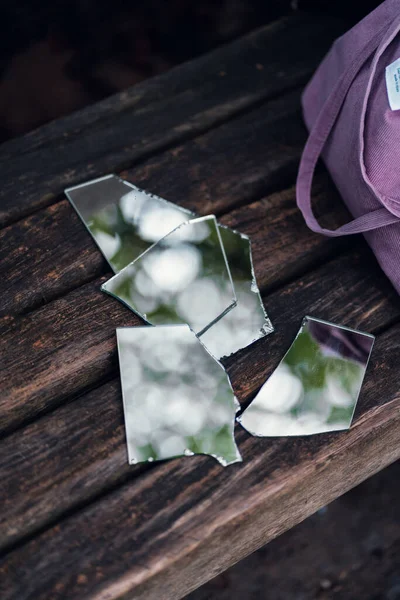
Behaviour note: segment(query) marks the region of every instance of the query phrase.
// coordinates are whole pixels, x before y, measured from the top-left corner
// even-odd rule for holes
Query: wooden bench
[[[97,599],[178,599],[400,457],[400,302],[362,237],[330,240],[309,232],[295,204],[294,180],[306,133],[300,116],[300,91],[335,37],[343,31],[341,23],[309,16],[288,17],[200,58],[0,147],[2,176],[0,218],[1,300],[0,495],[0,595],[2,600]],[[112,171],[142,187],[202,214],[215,213],[223,223],[251,235],[256,273],[275,332],[225,362],[240,401],[245,405],[278,363],[294,337],[305,313],[378,335],[352,428],[347,432],[299,438],[254,439],[238,425],[236,438],[245,462],[224,469],[210,457],[196,456],[150,465],[128,466],[114,328],[140,323],[133,313],[98,289],[111,274],[100,253],[63,194],[63,188]],[[315,207],[327,226],[336,227],[348,216],[326,172],[319,171],[315,187]]]

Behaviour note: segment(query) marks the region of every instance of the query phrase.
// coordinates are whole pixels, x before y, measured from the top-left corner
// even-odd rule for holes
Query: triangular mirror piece
[[[248,432],[256,436],[277,436],[308,435],[338,430],[344,430],[350,427],[354,412],[374,341],[374,336],[310,317],[305,317],[298,335],[279,365],[262,387],[250,405],[237,419]]]
[[[224,368],[211,356],[187,325],[151,327],[147,326],[117,329],[117,337],[129,462],[133,464],[145,461],[161,460],[184,455],[207,454],[212,456],[225,466],[242,460],[234,438],[235,416],[239,406]]]
[[[155,244],[104,284],[101,289],[120,300],[150,324],[155,325],[187,323],[197,335],[201,335],[236,304],[235,292],[215,216],[209,216],[192,220],[182,224]]]

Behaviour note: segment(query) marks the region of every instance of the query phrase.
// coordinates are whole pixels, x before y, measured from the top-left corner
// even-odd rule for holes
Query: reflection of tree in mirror
[[[229,380],[223,368],[209,354],[187,326],[165,326],[158,327],[123,328],[118,330],[118,344],[128,447],[131,463],[152,459],[162,459],[185,454],[184,452],[212,454],[224,465],[241,460],[233,435],[235,414],[237,406]]]
[[[115,296],[153,325],[187,323],[199,334],[234,306],[235,294],[223,249],[218,233],[218,227],[214,216],[184,223],[153,246],[147,251],[103,285],[102,289]]]
[[[356,362],[325,354],[318,343],[313,338],[308,330],[304,330],[298,337],[286,355],[283,362],[288,366],[292,374],[300,379],[304,391],[303,402],[297,405],[291,410],[292,414],[298,416],[304,413],[304,408],[317,414],[321,412],[320,407],[322,402],[326,401],[330,405],[326,417],[326,422],[332,424],[336,422],[350,422],[353,412],[355,403],[364,372],[363,366]]]
[[[373,342],[372,336],[352,331],[307,317],[298,335],[280,364],[263,386],[253,402],[240,418],[242,425],[256,435],[304,435],[329,431],[346,429],[350,426]]]
[[[191,211],[148,193],[114,175],[91,181],[67,190],[68,196],[116,274],[178,226],[197,217]],[[236,307],[215,321],[212,314],[210,320],[213,324],[202,336],[203,341],[214,356],[218,358],[230,355],[274,330],[265,312],[253,272],[249,238],[220,224],[207,237],[199,227],[195,236],[185,233],[181,240],[197,245],[203,242],[202,253],[205,260],[203,278],[197,284],[197,312],[210,309],[221,294],[233,296],[230,282],[216,290],[215,282],[209,282],[216,271],[222,277],[226,268],[222,261],[215,265],[213,248],[216,244],[219,232],[232,276],[237,302]],[[153,317],[159,303],[149,298],[148,288],[150,284],[147,272],[140,274],[138,289],[134,290],[140,310],[141,316]],[[159,322],[180,322],[179,313],[183,306],[183,321],[187,310],[192,313],[192,297],[188,299],[188,294],[183,294],[179,311],[176,306],[159,306]],[[121,283],[116,292],[122,301],[130,307],[129,298],[132,292],[128,282]],[[180,269],[175,268],[182,275]]]

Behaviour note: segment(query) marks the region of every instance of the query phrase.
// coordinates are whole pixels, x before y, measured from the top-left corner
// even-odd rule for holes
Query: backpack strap
[[[313,214],[311,196],[312,183],[317,162],[320,157],[326,142],[333,127],[353,80],[366,60],[378,49],[379,58],[380,43],[386,47],[397,33],[400,27],[396,19],[395,27],[382,29],[372,37],[356,56],[349,67],[342,75],[325,103],[312,128],[301,158],[296,187],[297,203],[308,226],[312,231],[332,237],[362,233],[400,222],[400,218],[393,214],[384,207],[378,209],[356,218],[335,230],[331,230],[322,228]]]

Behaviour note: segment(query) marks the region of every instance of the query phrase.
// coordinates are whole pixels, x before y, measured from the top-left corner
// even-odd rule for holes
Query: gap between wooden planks
[[[0,521],[0,538],[5,544],[13,543],[78,505],[98,495],[104,490],[124,481],[129,474],[136,475],[136,469],[127,465],[120,388],[116,380],[87,394],[10,436],[0,446],[0,472],[2,480],[9,482],[0,493],[0,499],[4,508]],[[307,313],[362,329],[375,331],[384,328],[400,317],[400,302],[363,243],[357,252],[341,256],[280,290],[268,296],[268,301],[277,330],[274,334],[259,342],[225,362],[235,390],[242,403],[248,401],[275,366],[295,335],[303,316]],[[375,354],[380,351],[378,343]]]
[[[2,375],[4,393],[0,400],[0,427],[2,431],[14,429],[38,414],[55,406],[95,384],[116,367],[115,342],[115,328],[119,326],[139,324],[139,318],[114,299],[100,292],[100,285],[104,277],[85,285],[25,316],[14,318],[3,318],[0,343],[3,367]],[[221,220],[251,235],[255,272],[261,288],[265,290],[301,273],[329,257],[343,247],[354,244],[354,240],[332,241],[309,231],[295,205],[294,188],[237,210]],[[326,220],[334,225],[341,211],[340,204],[336,210],[337,194],[323,191],[329,190],[327,177],[323,177],[318,187],[317,206],[327,213]],[[80,227],[82,237],[89,238],[86,229]],[[52,267],[57,270],[57,262]]]
[[[211,552],[206,555],[201,548],[204,544],[209,545],[210,539],[206,537],[212,529],[207,529],[208,533],[200,537],[194,532],[180,531],[181,523],[191,523],[196,514],[201,514],[201,510],[196,508],[193,515],[191,507],[204,501],[207,508],[212,507],[213,502],[206,498],[208,493],[217,494],[218,501],[222,493],[218,488],[221,478],[229,475],[220,473],[204,481],[200,478],[209,471],[216,473],[216,467],[210,463],[211,459],[195,458],[192,465],[175,464],[154,469],[154,474],[150,473],[144,477],[144,497],[141,504],[136,502],[140,497],[131,495],[131,488],[140,495],[142,478],[114,491],[94,505],[60,523],[34,540],[11,553],[5,563],[5,586],[9,585],[6,595],[14,591],[19,599],[30,593],[36,598],[47,598],[53,594],[61,597],[66,594],[75,593],[81,598],[110,594],[112,598],[121,597],[121,593],[131,593],[133,588],[145,598],[149,598],[148,594],[157,590],[157,574],[162,573],[162,578],[168,587],[172,597],[177,597],[187,586],[198,585],[201,578],[209,575],[209,565],[213,558]],[[26,469],[26,476],[10,480],[9,483],[21,491],[20,499],[24,500],[24,493],[27,502],[22,509],[20,503],[14,515],[14,526],[25,510],[27,525],[25,533],[20,529],[14,539],[22,540],[24,535],[29,535],[41,527],[45,527],[82,503],[92,500],[96,493],[100,493],[120,484],[128,474],[128,468],[125,457],[120,402],[116,408],[119,396],[117,385],[110,382],[108,390],[104,387],[92,392],[92,403],[88,406],[88,396],[79,399],[69,405],[57,410],[18,433],[18,440],[25,441],[25,446],[18,445],[20,455],[13,453],[13,459],[6,465],[6,469],[22,463]],[[282,321],[274,321],[282,326],[295,321],[296,315],[300,316],[300,309],[306,305],[305,312],[309,312],[310,300],[314,299],[314,309],[320,311],[319,316],[326,310],[330,319],[335,311],[334,302],[340,306],[344,298],[349,302],[355,297],[359,299],[356,305],[350,308],[346,312],[337,310],[337,317],[351,325],[359,324],[379,329],[383,328],[398,317],[398,305],[385,279],[377,271],[373,258],[367,250],[364,258],[364,245],[360,254],[354,253],[342,257],[342,263],[332,261],[323,271],[319,270],[316,274],[323,275],[327,279],[336,275],[336,282],[340,280],[339,290],[328,288],[329,296],[321,295],[327,306],[320,305],[321,287],[310,282],[311,274],[307,275],[294,285],[288,286],[276,293],[276,298],[281,298],[281,306],[288,305],[289,312],[282,312]],[[55,366],[56,372],[61,375],[64,369],[64,386],[69,384],[69,375],[76,375],[73,354],[68,353],[69,343],[76,344],[72,338],[85,331],[84,324],[91,317],[93,326],[106,326],[106,312],[100,314],[92,311],[90,301],[88,307],[83,308],[78,300],[72,311],[69,303],[75,301],[78,295],[59,300],[58,308],[79,319],[73,332],[62,328],[66,321],[65,314],[55,321],[55,330],[51,329],[52,320],[55,315],[54,306],[46,307],[36,314],[48,328],[38,334],[35,340],[39,358],[43,361],[43,373]],[[280,343],[285,342],[283,338],[273,337],[258,344],[253,349],[257,354],[248,355],[246,350],[237,360],[230,364],[230,371],[243,400],[251,396],[260,382],[260,378],[271,370],[273,359],[282,350]],[[284,469],[295,467],[294,459],[298,460],[303,459],[312,461],[313,453],[319,449],[329,447],[329,437],[322,440],[313,442],[307,451],[307,444],[291,444],[296,451],[295,458],[286,447],[285,441],[275,444],[276,454],[270,452],[260,457],[260,461],[265,458],[281,470],[284,456]],[[86,364],[94,385],[98,378],[96,369],[108,366],[114,343],[107,330],[106,336],[91,341],[89,335],[72,347],[75,352],[85,347],[87,341],[94,350],[97,342],[101,347],[100,351],[91,355]],[[111,430],[103,429],[101,423],[95,432],[89,427],[93,422],[93,415],[98,407],[99,393],[106,394],[101,397],[108,405],[108,415],[114,415],[115,437],[112,437]],[[320,247],[306,244],[305,252],[296,257],[302,264],[301,269],[305,270],[317,260],[317,247],[324,252],[324,244]],[[162,490],[161,499],[151,493],[156,471],[166,485],[171,475],[176,479],[174,483],[182,487],[183,492],[176,487],[172,489],[167,486]],[[399,331],[395,328],[382,336],[383,349],[397,350],[396,339]],[[45,391],[48,395],[44,408],[55,406],[64,397],[51,394],[50,385],[52,373],[47,383],[43,381]],[[137,506],[142,506],[141,521],[145,520],[143,535],[140,528],[132,530],[137,521],[128,519],[127,511],[138,511]],[[349,267],[370,288],[366,291],[362,285],[346,278],[346,271]],[[235,546],[230,552],[230,546],[225,553],[226,560],[231,562],[233,554],[240,559],[240,552],[249,551]],[[254,217],[261,218],[263,211],[260,203],[246,222],[254,225]],[[22,319],[15,330],[22,334],[29,332],[29,321]],[[40,571],[44,566],[48,566],[43,582],[32,577],[30,573]],[[346,481],[347,486],[356,477],[367,476],[364,463],[361,468]],[[381,365],[382,374],[390,375],[393,365],[388,361]],[[363,409],[368,410],[369,402],[374,408],[376,400],[372,394],[364,400]],[[243,431],[239,436],[244,449],[252,447],[253,442],[247,442]],[[388,435],[394,436],[398,434],[397,421],[391,423]],[[249,513],[250,507],[246,503],[235,507],[244,515]],[[36,513],[31,511],[35,490],[31,486],[36,487],[38,506]],[[391,457],[385,447],[380,458],[382,466]],[[74,407],[81,410],[82,405],[87,411],[74,413],[76,420],[72,422],[70,412]],[[43,457],[43,435],[47,433],[48,453]],[[285,275],[296,277],[300,272],[294,260],[291,273]],[[158,546],[155,552],[146,553],[147,545],[154,542]],[[39,397],[40,386],[34,409],[43,410],[42,401]],[[136,575],[130,572],[133,563],[143,565]],[[58,346],[56,356],[53,362],[51,340]],[[82,419],[82,429],[86,422],[86,437],[81,438],[82,430],[77,431]],[[193,470],[197,460],[199,481],[193,479]],[[145,518],[152,519],[156,533],[153,537],[149,531],[150,521]],[[183,554],[189,549],[190,565],[186,564]],[[161,531],[163,524],[167,524],[168,540]],[[90,521],[94,510],[99,511],[98,520]],[[221,561],[213,563],[215,569],[225,568]],[[57,479],[56,475],[69,472],[67,479]],[[131,546],[136,543],[140,544],[139,552],[134,553]],[[87,453],[91,448],[95,453],[93,463]],[[80,532],[81,538],[70,537],[71,531]],[[385,390],[386,398],[390,396],[391,388],[387,384]],[[257,477],[267,476],[261,467],[257,473]],[[175,505],[175,512],[168,503],[171,495]],[[29,375],[29,361],[35,362],[30,356],[27,361],[28,373],[25,373],[27,380]],[[54,421],[61,415],[66,419],[66,423]],[[382,285],[377,290],[370,277]],[[219,523],[217,528],[212,534],[217,542]],[[264,353],[272,351],[267,364]],[[258,544],[260,538],[256,537],[248,543]],[[115,587],[103,582],[117,580]],[[54,510],[48,509],[55,498],[56,504]],[[184,506],[180,503],[182,492],[186,500]],[[114,391],[111,399],[108,394],[114,385]],[[17,437],[11,436],[6,441],[16,441]],[[46,146],[46,142],[38,142],[42,149]],[[62,504],[57,504],[57,496],[61,496]],[[234,481],[244,483],[239,475]],[[190,569],[196,566],[196,571],[194,577]],[[336,271],[330,269],[334,264],[339,266]],[[379,457],[375,456],[373,464],[376,466]],[[98,324],[94,322],[96,318],[104,319]],[[94,433],[99,434],[93,445]],[[227,517],[228,512],[224,512],[220,519]],[[47,470],[46,464],[41,461],[48,457]],[[293,292],[299,288],[300,297]],[[82,393],[83,387],[77,389],[76,393]],[[119,528],[115,527],[121,514]],[[305,456],[300,450],[306,446]],[[142,536],[143,546],[137,541]],[[241,216],[244,223],[246,217],[243,212]],[[275,213],[275,220],[280,219],[279,214]],[[162,497],[168,501],[162,506]],[[67,563],[71,570],[65,573]],[[191,126],[190,136],[196,128]],[[275,278],[279,268],[275,265]],[[161,558],[161,552],[166,550],[165,556]],[[13,568],[17,576],[13,581]],[[292,293],[293,304],[288,299]],[[88,440],[87,436],[88,430],[92,434]],[[260,252],[263,246],[260,236]],[[201,523],[199,527],[203,530],[205,524]],[[369,435],[371,444],[375,439]],[[64,440],[60,448],[60,437]],[[40,479],[42,487],[36,485]],[[272,534],[276,533],[278,529],[272,529]],[[116,530],[116,541],[112,534]],[[111,365],[110,374],[113,370],[111,357]],[[256,477],[252,484],[257,485]],[[229,530],[230,540],[233,531]],[[289,226],[288,233],[290,237],[291,230]],[[37,478],[32,478],[33,471]],[[116,152],[114,159],[120,155]],[[34,318],[30,322],[33,327]],[[54,181],[60,182],[55,176]],[[29,350],[34,351],[32,345]],[[104,445],[98,444],[102,440]],[[101,456],[101,463],[97,462]],[[118,558],[122,558],[121,565]],[[264,209],[267,209],[267,200]],[[63,431],[66,435],[60,436]],[[64,548],[66,553],[59,549]],[[143,559],[144,552],[147,558]],[[286,527],[287,523],[280,526]]]
[[[305,129],[299,114],[300,94],[295,92],[273,101],[198,138],[152,159],[126,173],[131,181],[180,204],[200,214],[229,212],[238,203],[244,204],[285,183],[290,185],[294,180],[300,154],[306,138]],[[98,249],[68,202],[64,200],[0,231],[0,273],[4,289],[0,315],[14,315],[27,312],[107,272],[108,268]],[[258,135],[261,127],[264,135]]]
[[[104,361],[108,346],[114,347],[114,328],[109,328],[110,310],[101,310],[103,326],[107,325],[106,343],[101,341],[104,328],[98,319],[99,298],[116,313],[114,326],[130,319],[137,322],[134,316],[113,301],[99,293],[97,283],[89,289],[83,289],[76,300],[67,298],[16,321],[14,331],[10,338],[2,337],[4,348],[15,351],[15,360],[10,360],[10,380],[22,419],[36,416],[32,409],[41,410],[43,401],[50,392],[50,406],[56,406],[62,401],[82,392],[88,381],[80,381],[76,363],[71,363],[72,371],[64,372],[71,356],[78,357],[79,363],[86,360],[83,370],[93,374],[93,361],[99,358],[99,349],[103,358],[95,372],[100,374],[116,372],[116,365],[107,366]],[[223,221],[232,226],[243,224],[246,231],[252,236],[256,271],[260,276],[260,283],[265,290],[284,276],[294,276],[339,248],[338,243],[312,234],[304,225],[300,214],[295,207],[293,188],[254,203],[248,207],[238,209],[227,215]],[[321,211],[327,212],[329,220],[333,226],[340,208],[336,211],[337,195],[328,184],[328,178],[321,176],[317,185],[317,205]],[[18,450],[16,455],[5,450],[6,462],[3,467],[12,468],[25,463],[25,457],[43,456],[43,439],[37,444],[31,440],[26,447],[24,435],[24,449]],[[31,384],[36,375],[37,382],[36,399],[28,394],[21,404],[24,388],[16,388],[17,381],[16,372],[18,357],[20,357],[22,384],[27,381]],[[98,354],[90,354],[87,341],[80,337],[88,317],[91,328],[94,322],[100,338],[93,341]],[[80,427],[74,434],[75,444],[74,453],[80,454],[88,439]],[[98,482],[106,487],[119,478],[120,470],[116,469]],[[33,351],[34,357],[31,362],[33,371],[29,373],[30,366],[25,357]],[[21,499],[27,499],[30,503],[34,490],[30,490],[28,494],[24,493]],[[59,387],[56,383],[59,368],[63,374],[63,379]],[[71,422],[87,424],[82,414],[77,420],[73,418]],[[121,452],[125,452],[124,440],[118,437]],[[26,533],[30,530],[29,518],[24,518]],[[22,532],[10,525],[17,539]],[[55,356],[55,346],[59,341],[59,357]],[[42,525],[42,515],[35,523],[36,528]],[[117,386],[112,394],[118,398],[120,394]],[[34,504],[40,510],[42,500],[38,499]],[[12,444],[19,439],[19,433],[12,437]],[[95,481],[94,489],[89,491],[90,495],[98,489]],[[50,375],[46,377],[46,369],[50,364]],[[93,424],[86,432],[91,437]],[[23,349],[18,341],[29,344]],[[57,482],[57,474],[53,472],[53,481]],[[59,475],[65,477],[65,466]],[[88,334],[89,340],[93,333],[89,327]],[[57,390],[62,390],[62,397],[57,396]],[[268,221],[267,236],[264,228]],[[7,478],[12,489],[13,481]],[[16,508],[18,503],[13,502],[12,507]],[[288,266],[282,270],[281,263]],[[7,399],[7,409],[11,408]],[[93,385],[100,383],[95,379]],[[54,464],[50,458],[50,465]]]
[[[223,470],[208,459],[199,457],[190,461],[171,461],[115,491],[96,503],[59,524],[10,554],[1,565],[3,598],[29,598],[67,597],[121,599],[130,597],[151,599],[159,596],[161,590],[165,599],[179,598],[349,489],[400,456],[400,417],[398,387],[387,390],[386,404],[376,405],[375,382],[363,392],[372,408],[362,409],[350,432],[303,438],[264,440],[241,436],[241,448],[246,462],[239,466]],[[381,339],[389,351],[398,346],[399,327]],[[40,577],[32,577],[32,573],[40,573]]]
[[[328,265],[304,278],[285,289],[280,291],[283,311],[281,325],[290,322],[301,308],[296,291],[303,296],[303,308],[304,312],[310,312],[310,302],[313,297],[313,292],[316,296],[316,305],[321,310],[321,302],[325,301],[326,305],[323,309],[327,311],[326,315],[319,313],[319,316],[326,316],[326,318],[333,318],[333,306],[338,304],[339,312],[337,318],[352,325],[367,328],[368,323],[372,326],[370,319],[378,315],[382,320],[374,323],[377,328],[381,328],[391,320],[398,318],[397,299],[383,275],[378,270],[371,254],[361,242],[361,254],[341,257],[336,270],[331,268],[334,261]],[[236,375],[238,389],[243,388],[243,398],[252,393],[259,382],[253,377],[258,373],[260,377],[265,375],[262,370],[262,366],[265,362],[264,354],[260,354],[259,358],[252,356],[242,369],[233,364],[230,371],[234,381]],[[79,432],[75,431],[75,436],[67,439],[68,447],[74,449],[71,442],[80,438]],[[351,309],[344,315],[343,310],[353,298],[361,299],[351,305]],[[81,489],[85,487],[83,482],[73,481],[72,489]],[[254,216],[256,221],[260,222],[260,209],[256,208]],[[308,280],[315,276],[318,283],[314,288]],[[275,336],[268,339],[264,343],[271,343],[273,348]],[[113,465],[109,463],[105,468],[114,473]],[[54,457],[57,470],[61,467],[57,463],[58,457],[57,452]],[[264,207],[270,209],[270,199],[266,199]],[[32,476],[32,468],[28,461],[27,465],[30,473],[27,479]],[[322,240],[324,238],[318,238],[306,230],[305,231],[314,239]],[[321,288],[327,293],[329,301],[325,296],[321,296]],[[93,422],[93,414],[89,408],[90,421]],[[99,472],[97,469],[94,478],[98,481]],[[120,444],[118,457],[121,458],[122,448]],[[79,422],[79,419],[72,419],[72,425]],[[351,275],[350,280],[346,278],[346,273]],[[329,287],[327,291],[323,285],[327,286],[329,280]],[[40,520],[40,514],[36,521],[35,526]],[[89,497],[93,490],[88,490]],[[296,243],[300,250],[302,246]],[[29,458],[29,444],[27,454]],[[293,304],[288,300],[292,298]],[[261,348],[261,343],[256,346]],[[252,222],[251,218],[246,222]],[[269,300],[272,304],[272,296]],[[106,486],[110,483],[106,480]],[[81,456],[77,447],[78,455]],[[22,451],[21,456],[25,456]],[[41,468],[45,467],[42,463]]]
[[[2,165],[2,187],[0,191],[0,224],[4,226],[56,201],[61,195],[64,188],[111,171],[119,171],[141,160],[211,128],[263,101],[298,85],[307,80],[335,37],[343,31],[343,25],[331,19],[294,16],[277,22],[213,52],[206,57],[195,60],[160,77],[158,81],[144,82],[126,92],[46,126],[33,133],[4,145],[0,154]]]

